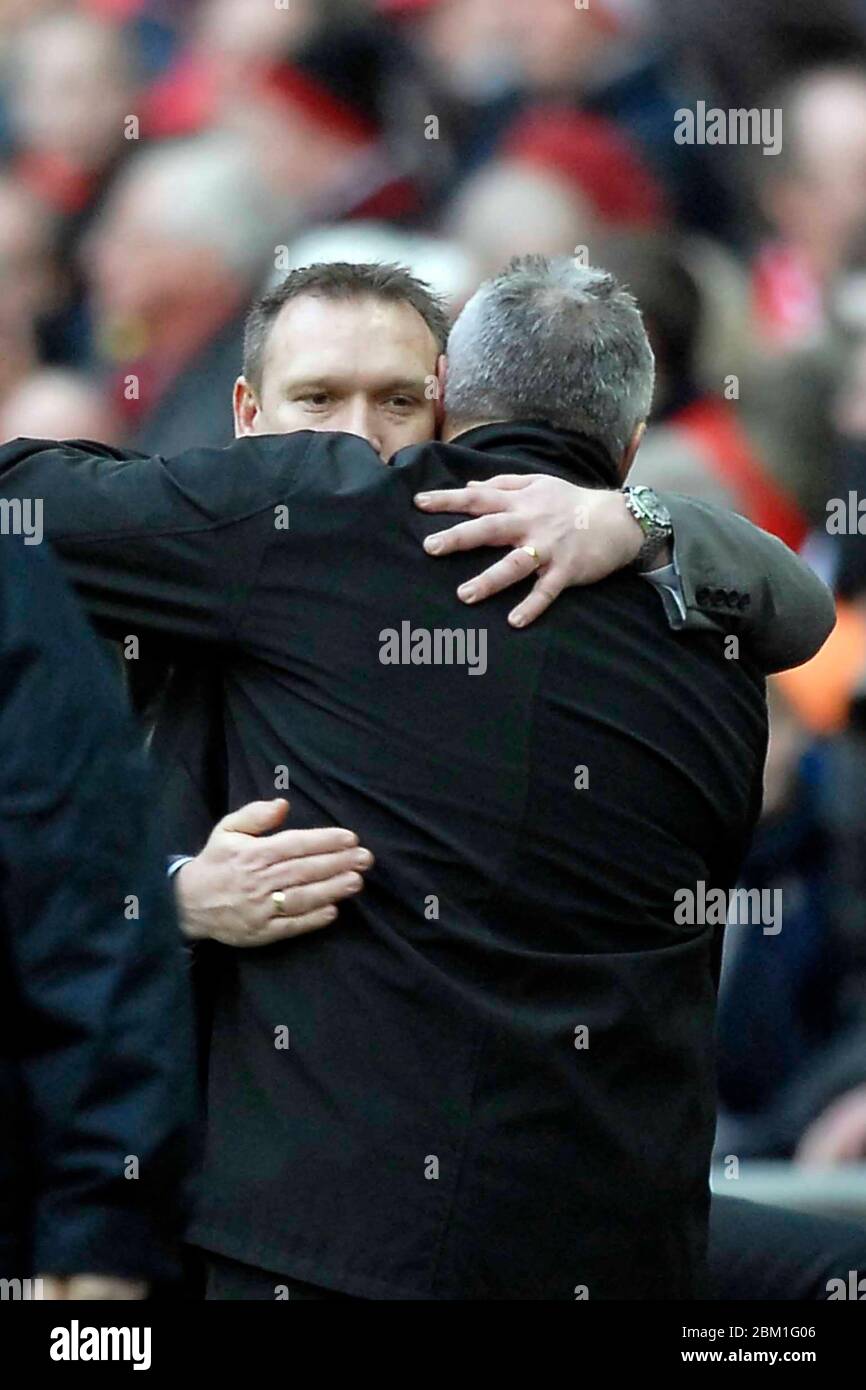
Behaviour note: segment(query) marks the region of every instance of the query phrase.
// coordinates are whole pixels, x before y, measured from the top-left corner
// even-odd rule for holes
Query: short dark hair
[[[406,268],[397,264],[323,262],[294,270],[278,285],[254,302],[246,319],[244,344],[243,375],[257,391],[261,388],[265,349],[272,324],[285,304],[304,295],[344,301],[361,298],[373,298],[392,303],[406,303],[416,310],[430,329],[441,353],[445,350],[449,327],[448,315],[443,300]]]

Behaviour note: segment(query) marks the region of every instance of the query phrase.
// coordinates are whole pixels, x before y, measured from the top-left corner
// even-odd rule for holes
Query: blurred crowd
[[[731,927],[722,985],[719,1156],[791,1157],[804,1164],[866,1158],[866,511],[856,505],[866,490],[866,7],[861,0],[731,0],[721,8],[680,0],[74,0],[5,0],[0,18],[0,435],[94,439],[166,454],[231,438],[231,386],[239,371],[245,310],[252,295],[291,268],[321,259],[405,262],[458,309],[481,280],[517,253],[571,254],[608,267],[634,290],[644,313],[659,367],[655,414],[633,478],[733,507],[807,555],[838,593],[839,627],[817,660],[774,681],[766,805],[743,885],[783,890],[783,930]],[[783,146],[675,141],[678,110],[705,108],[782,111]]]

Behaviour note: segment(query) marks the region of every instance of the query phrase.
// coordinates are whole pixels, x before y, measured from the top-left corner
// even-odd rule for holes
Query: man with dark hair
[[[262,388],[265,352],[271,330],[278,315],[286,304],[307,295],[321,296],[330,303],[371,298],[383,304],[405,305],[414,309],[427,324],[441,352],[445,351],[449,328],[447,312],[441,300],[403,267],[393,264],[358,264],[335,262],[327,264],[302,267],[288,274],[280,284],[253,302],[246,321],[244,344],[243,374],[247,382],[257,390]]]
[[[219,950],[209,1076],[208,1151],[193,1238],[209,1252],[213,1297],[321,1296],[316,1289],[375,1298],[690,1298],[702,1291],[714,1109],[712,1035],[719,934],[705,919],[684,928],[673,915],[680,888],[731,887],[759,807],[766,726],[762,676],[745,653],[731,661],[725,638],[747,610],[735,555],[717,588],[683,589],[685,612],[703,616],[703,631],[673,636],[651,589],[632,573],[565,596],[524,634],[509,629],[503,598],[494,599],[489,626],[469,629],[453,590],[470,599],[541,571],[541,585],[521,605],[540,613],[568,581],[588,583],[626,560],[656,558],[672,530],[657,502],[617,491],[639,443],[653,368],[634,302],[598,271],[540,262],[515,266],[479,291],[455,329],[456,420],[445,411],[442,440],[402,451],[390,470],[364,440],[326,431],[242,439],[227,451],[196,451],[172,460],[120,456],[110,450],[21,440],[0,451],[0,480],[7,495],[44,497],[47,526],[95,617],[109,628],[153,630],[188,654],[197,643],[221,651],[229,800],[240,803],[288,771],[299,824],[357,825],[378,863],[337,929],[251,953]],[[454,511],[472,512],[476,496],[538,493],[539,482],[568,500],[571,536],[550,541],[549,516],[479,582],[461,551],[480,527],[488,543],[511,544],[515,509],[477,518],[445,534],[442,566],[426,566],[418,547],[432,536],[420,502],[444,487]],[[505,394],[494,394],[480,343],[494,340],[521,352],[539,395],[522,394],[516,419]],[[545,423],[549,380],[560,380],[576,428]],[[605,381],[606,344],[618,334],[632,366]],[[812,597],[812,626],[832,627],[832,601]],[[570,321],[578,351],[563,363],[560,331]],[[750,528],[730,518],[732,538]]]
[[[340,430],[364,437],[386,462],[399,448],[431,438],[436,430],[439,364],[447,336],[447,316],[439,299],[402,266],[329,263],[298,269],[251,306],[246,325],[243,370],[234,387],[235,432],[238,436],[310,430]],[[152,750],[159,773],[164,853],[171,855],[185,931],[195,937],[208,936],[237,945],[255,944],[319,928],[333,919],[335,905],[361,887],[357,837],[322,831],[315,845],[291,829],[265,845],[258,837],[280,826],[289,808],[283,798],[238,808],[230,805],[226,788],[222,676],[219,661],[206,653],[194,664],[178,660],[153,714]],[[282,872],[286,895],[279,913],[273,911],[271,879]],[[146,661],[156,642],[147,636],[138,655]],[[188,856],[208,843],[208,855]],[[205,952],[199,950],[199,970],[204,968]]]
[[[252,306],[246,322],[243,373],[234,386],[235,433],[282,433],[309,428],[339,430],[364,435],[386,460],[401,447],[432,434],[436,425],[437,360],[445,350],[449,322],[442,302],[404,268],[394,265],[333,263],[298,269]]]

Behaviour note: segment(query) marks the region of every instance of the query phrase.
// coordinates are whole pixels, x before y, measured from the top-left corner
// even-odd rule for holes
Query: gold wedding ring
[[[524,545],[519,548],[529,555],[538,565],[539,561],[539,555],[537,549],[531,545]]]
[[[285,904],[287,900],[285,892],[278,890],[271,893],[272,902],[276,911],[280,915],[288,915]]]

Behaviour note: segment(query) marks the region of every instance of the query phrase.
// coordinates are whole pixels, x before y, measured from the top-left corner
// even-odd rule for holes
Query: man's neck
[[[470,421],[459,421],[446,418],[443,423],[441,435],[443,442],[450,443],[462,435],[474,429],[494,424],[503,424],[508,422],[502,419],[478,419]]]
[[[498,455],[511,460],[520,467],[512,471],[532,470],[536,472],[553,474],[584,485],[618,488],[621,471],[604,445],[578,432],[554,427],[541,421],[525,420],[481,420],[474,423],[445,419],[440,441],[494,457]]]

